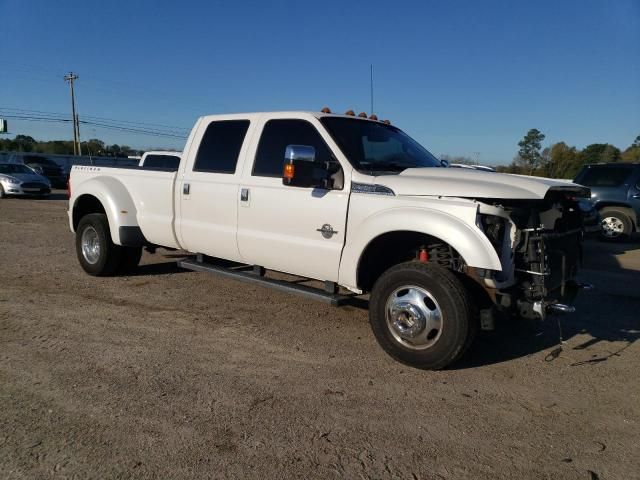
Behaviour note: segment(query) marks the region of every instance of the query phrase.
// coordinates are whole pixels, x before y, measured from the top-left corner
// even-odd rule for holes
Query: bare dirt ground
[[[75,257],[73,236],[67,229],[64,194],[58,193],[49,200],[0,200],[0,477],[10,479],[35,478],[237,478],[602,479],[640,479],[640,294],[640,242],[613,246],[589,242],[583,278],[599,288],[578,300],[578,313],[564,320],[565,350],[555,359],[558,334],[555,322],[511,322],[481,336],[463,362],[443,372],[422,372],[394,362],[378,347],[369,328],[366,309],[350,306],[339,309],[261,287],[176,269],[174,253],[145,254],[137,276],[101,279],[84,275]]]

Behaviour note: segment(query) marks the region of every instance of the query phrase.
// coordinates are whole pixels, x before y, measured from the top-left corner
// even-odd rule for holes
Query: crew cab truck
[[[199,119],[188,137],[178,170],[74,166],[71,173],[68,216],[71,229],[76,233],[76,252],[82,268],[91,275],[113,275],[136,267],[143,247],[159,246],[190,251],[197,256],[181,265],[198,270],[207,269],[211,256],[254,267],[255,279],[266,269],[323,281],[329,296],[340,286],[356,294],[369,294],[370,325],[379,344],[395,359],[420,368],[440,369],[457,360],[471,343],[479,325],[490,328],[495,314],[510,313],[541,319],[551,311],[571,311],[570,300],[580,286],[575,280],[580,252],[581,218],[576,199],[590,196],[589,188],[566,182],[488,172],[448,168],[399,128],[377,119],[325,112],[281,112],[206,116]]]

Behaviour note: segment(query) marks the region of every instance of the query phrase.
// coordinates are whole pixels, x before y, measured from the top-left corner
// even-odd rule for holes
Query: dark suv
[[[67,188],[67,175],[64,174],[62,167],[55,162],[44,156],[25,154],[22,157],[20,162],[30,167],[38,173],[48,178],[54,188]]]
[[[589,187],[592,193],[591,202],[599,212],[602,220],[601,236],[608,240],[620,240],[628,237],[638,229],[638,222],[640,218],[640,164],[626,163],[601,164],[585,165],[575,178],[573,182]]]

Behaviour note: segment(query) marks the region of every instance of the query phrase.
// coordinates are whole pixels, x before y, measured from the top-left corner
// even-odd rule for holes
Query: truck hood
[[[579,197],[589,198],[590,192],[588,188],[566,181],[537,177],[471,170],[456,168],[410,168],[397,175],[383,175],[375,177],[375,183],[383,185],[392,189],[396,195],[460,197],[467,198],[522,199],[543,199],[550,189],[569,192]]]

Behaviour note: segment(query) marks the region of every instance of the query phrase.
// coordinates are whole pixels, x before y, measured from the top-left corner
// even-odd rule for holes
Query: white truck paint
[[[545,309],[558,300],[547,300],[548,289],[542,284],[543,295],[528,297],[521,291],[523,283],[539,281],[534,276],[550,276],[544,260],[523,264],[523,238],[528,231],[554,233],[559,218],[572,219],[572,196],[589,196],[588,189],[561,181],[472,170],[444,168],[398,129],[374,120],[314,112],[275,112],[208,116],[199,118],[188,139],[177,171],[148,170],[82,166],[72,167],[70,184],[69,223],[74,232],[86,214],[104,214],[112,243],[132,250],[147,245],[175,248],[333,283],[357,293],[369,292],[395,260],[415,260],[441,267],[467,276],[484,289],[496,308],[520,306],[520,314],[544,316]],[[329,152],[330,162],[313,162],[323,172],[313,185],[286,185],[282,175],[253,174],[259,162],[261,144],[266,150],[282,136],[293,153],[310,134],[315,139],[315,151]],[[406,306],[392,323],[385,307],[391,338],[399,338],[396,346],[382,346],[401,361],[428,368],[440,368],[444,364],[425,359],[431,344],[425,339],[419,349],[401,328],[411,322],[412,310]],[[199,168],[195,161],[209,162],[227,156],[231,145],[215,137],[215,132],[226,128],[245,129],[234,156],[235,169],[224,172]],[[281,143],[278,161],[292,164],[297,172],[309,165],[297,158],[286,160]],[[86,270],[97,275],[82,253],[83,232],[78,231],[78,257]],[[437,315],[421,304],[416,312],[422,322]],[[349,155],[361,148],[360,164]],[[376,149],[392,151],[396,147],[394,155],[378,154]],[[282,130],[270,138],[270,128]],[[572,275],[562,277],[563,288]]]

